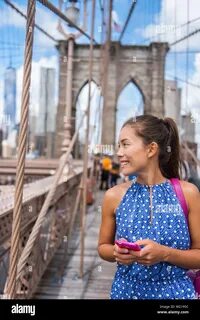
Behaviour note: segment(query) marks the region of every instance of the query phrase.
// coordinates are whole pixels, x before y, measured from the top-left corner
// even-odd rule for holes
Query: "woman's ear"
[[[148,158],[150,158],[154,156],[158,151],[158,144],[155,142],[151,142],[151,144],[149,144],[147,152],[148,152],[147,154]]]

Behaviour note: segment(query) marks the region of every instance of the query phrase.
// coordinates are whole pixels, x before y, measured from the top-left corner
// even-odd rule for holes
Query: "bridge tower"
[[[156,116],[164,117],[164,79],[165,57],[168,50],[168,44],[158,42],[152,43],[148,46],[136,45],[122,45],[118,42],[111,42],[110,53],[110,61],[108,69],[107,102],[103,111],[102,128],[102,144],[111,145],[115,145],[116,115],[116,107],[118,96],[128,82],[132,81],[138,88],[143,96],[144,106],[144,113],[150,113]],[[89,45],[85,44],[75,44],[74,47],[72,84],[72,117],[76,117],[76,103],[79,93],[88,80],[89,72]],[[60,57],[59,62],[59,98],[56,123],[56,144],[55,157],[61,156],[61,148],[62,140],[61,135],[63,131],[65,106],[66,100],[66,82],[67,76],[66,59],[68,42],[63,40],[59,42],[58,48]],[[94,45],[93,80],[100,87],[101,62],[100,61],[101,56],[100,52],[101,48],[100,45]],[[76,121],[72,120],[72,133],[73,133]]]

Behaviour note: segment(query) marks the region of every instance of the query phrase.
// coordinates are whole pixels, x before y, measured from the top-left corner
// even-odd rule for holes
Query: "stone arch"
[[[118,139],[120,130],[124,122],[129,118],[144,113],[144,106],[145,102],[144,99],[144,95],[142,91],[138,85],[137,85],[133,79],[129,79],[124,85],[120,87],[120,91],[118,93],[116,104],[115,131],[115,144],[117,144]],[[141,104],[142,106],[142,111],[141,108]]]
[[[130,76],[128,76],[126,80],[120,83],[119,90],[118,89],[117,100],[118,100],[120,95],[125,88],[129,83],[133,83],[133,85],[135,85],[140,93],[141,93],[143,100],[144,106],[145,104],[145,95],[143,91],[142,86],[140,85],[138,80],[134,78],[133,78]]]
[[[91,94],[90,117],[90,139],[89,143],[92,147],[100,143],[99,136],[100,131],[101,133],[101,123],[100,119],[101,115],[101,96],[98,84],[92,79],[91,82]],[[74,132],[77,128],[84,113],[83,109],[87,109],[89,84],[89,80],[85,80],[81,85],[75,97],[73,117],[75,119],[74,124]],[[75,158],[83,158],[83,147],[85,143],[85,130],[86,118],[82,125],[79,129],[79,134],[78,139],[75,145],[74,152]]]
[[[138,75],[133,72],[131,73],[130,74],[129,72],[128,77],[126,73],[124,77],[122,74],[121,80],[120,78],[117,95],[117,99],[118,97],[123,89],[124,89],[129,82],[131,82],[137,87],[141,94],[143,98],[144,106],[144,113],[150,113],[151,111],[151,97],[152,99],[151,92],[151,85],[149,80],[149,85],[146,85],[147,82],[148,84],[148,77],[144,75],[142,76]]]
[[[74,94],[74,98],[72,99],[74,99],[73,103],[74,107],[76,106],[78,98],[83,88],[88,84],[89,84],[89,79],[87,79],[81,83],[80,87],[76,90]],[[94,84],[98,87],[100,87],[98,83],[95,79],[92,79],[91,82],[96,83]]]

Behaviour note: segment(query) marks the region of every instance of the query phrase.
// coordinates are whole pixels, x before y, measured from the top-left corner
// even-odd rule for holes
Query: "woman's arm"
[[[105,194],[103,201],[102,210],[102,218],[99,236],[98,251],[101,258],[110,262],[115,262],[114,251],[115,228],[115,195],[113,191],[113,189],[109,189]]]
[[[102,220],[99,237],[98,251],[101,258],[110,262],[115,262],[117,261],[124,264],[129,264],[134,262],[136,257],[132,257],[129,253],[129,250],[125,248],[121,248],[114,244],[116,228],[115,215],[116,208],[118,207],[121,200],[131,183],[130,181],[127,183],[125,183],[115,186],[107,191],[105,194],[102,207]]]
[[[110,262],[115,262],[114,251],[115,228],[115,201],[116,195],[115,195],[113,190],[114,188],[107,190],[106,192],[103,200],[102,211],[102,219],[99,236],[98,249],[99,254],[101,258]]]

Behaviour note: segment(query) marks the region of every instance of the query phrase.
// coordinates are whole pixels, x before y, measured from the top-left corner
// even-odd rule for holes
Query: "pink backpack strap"
[[[187,223],[188,221],[188,209],[186,201],[181,187],[180,182],[178,178],[171,178],[170,181],[172,184],[175,190],[175,191],[180,203],[186,218]]]

